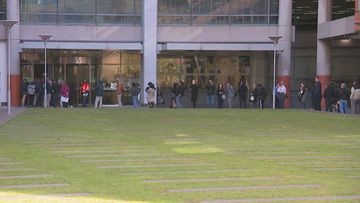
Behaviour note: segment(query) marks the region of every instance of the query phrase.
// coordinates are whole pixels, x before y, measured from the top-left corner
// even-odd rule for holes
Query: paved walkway
[[[0,126],[1,126],[10,120],[14,118],[18,115],[27,110],[25,109],[27,108],[22,108],[12,107],[11,110],[11,114],[9,117],[7,107],[0,107]]]

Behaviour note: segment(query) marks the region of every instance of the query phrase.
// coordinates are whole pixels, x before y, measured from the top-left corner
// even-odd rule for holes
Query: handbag
[[[69,99],[68,97],[61,96],[61,97],[60,101],[63,102],[68,103]]]
[[[224,101],[226,99],[226,95],[224,94],[223,93],[221,97]]]

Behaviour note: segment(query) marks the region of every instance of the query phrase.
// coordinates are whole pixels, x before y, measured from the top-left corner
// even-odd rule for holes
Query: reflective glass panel
[[[228,0],[193,0],[193,14],[196,15],[205,15],[203,14],[212,15],[228,15],[229,13],[230,1]]]
[[[191,1],[189,0],[159,0],[158,3],[158,11],[160,15],[163,14],[190,14],[191,12]]]
[[[100,0],[102,1],[97,1],[97,13],[100,14],[125,14],[134,13],[134,9],[135,9],[133,0]]]
[[[95,0],[58,0],[59,8],[59,13],[73,14],[74,13],[87,13],[94,14],[95,12]]]
[[[232,3],[231,8],[231,12],[233,15],[237,15],[242,14],[240,15],[247,14],[251,15],[256,14],[267,14],[268,12],[268,0],[251,0],[253,1],[245,0],[233,0]]]

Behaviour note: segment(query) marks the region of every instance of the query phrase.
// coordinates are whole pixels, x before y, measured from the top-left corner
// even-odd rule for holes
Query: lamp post
[[[45,62],[44,69],[44,108],[47,108],[47,51],[46,47],[47,41],[53,36],[51,35],[39,35],[39,36],[44,43],[44,54],[45,60],[44,64]]]
[[[273,54],[274,58],[273,61],[274,61],[273,68],[273,109],[275,109],[275,105],[276,89],[276,47],[279,41],[282,37],[280,36],[273,36],[269,37],[272,42],[273,42],[274,46]]]
[[[7,66],[8,88],[8,96],[7,100],[8,112],[9,117],[11,114],[11,77],[10,79],[11,73],[10,75],[11,59],[10,55],[11,53],[11,47],[10,42],[11,44],[10,36],[10,32],[13,25],[17,23],[17,21],[7,20],[1,20],[0,23],[1,24],[6,28],[7,34],[7,62],[8,68]]]

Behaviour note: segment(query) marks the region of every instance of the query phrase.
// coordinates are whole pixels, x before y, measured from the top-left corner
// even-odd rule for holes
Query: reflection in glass
[[[21,23],[24,24],[100,24],[104,25],[121,24],[141,24],[142,8],[142,0],[40,0],[20,0],[21,5],[20,14]],[[0,18],[4,15],[1,4],[0,5]],[[4,0],[0,0],[0,2],[4,2]]]
[[[159,12],[159,19],[158,17],[159,24],[192,24],[196,25],[219,24],[276,24],[278,21],[278,0],[200,0],[159,0],[159,4],[158,8]]]

